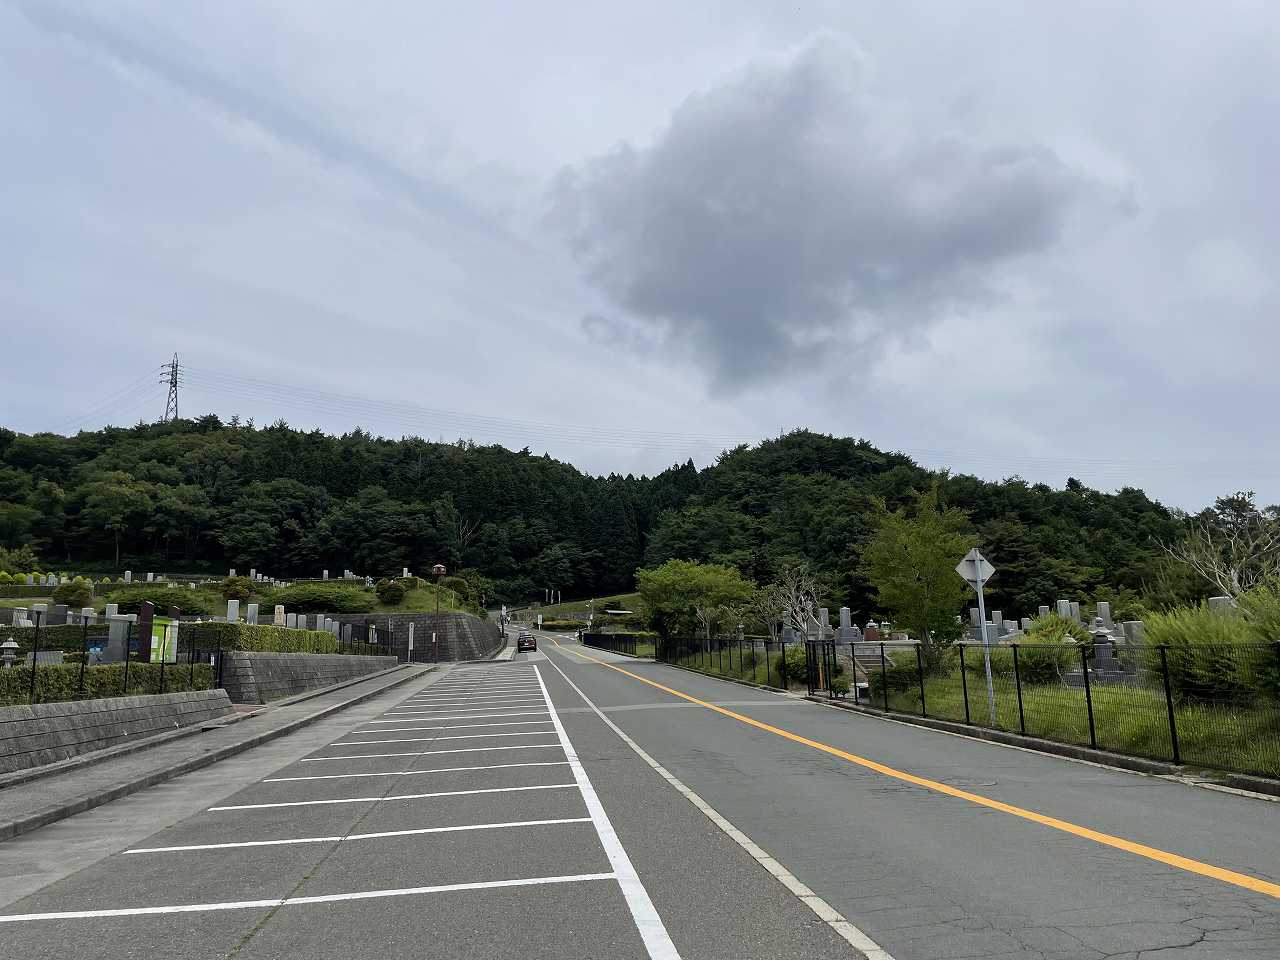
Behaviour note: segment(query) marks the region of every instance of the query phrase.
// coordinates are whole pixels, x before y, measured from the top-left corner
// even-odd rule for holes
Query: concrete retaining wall
[[[442,613],[438,619],[433,613],[406,613],[402,614],[337,615],[332,618],[342,623],[352,623],[359,632],[367,621],[376,625],[381,636],[402,661],[407,659],[408,633],[410,622],[414,624],[415,661],[432,660],[431,637],[433,629],[439,632],[439,660],[448,661],[485,659],[495,654],[503,644],[500,629],[496,621],[462,613]]]
[[[231,703],[223,689],[6,707],[0,708],[0,773],[8,773],[54,762],[135,739],[218,718],[232,712]]]
[[[231,651],[225,654],[222,678],[224,688],[233,703],[260,704],[337,683],[354,679],[397,666],[399,662],[395,656],[354,656],[337,654],[281,653],[263,652]]]

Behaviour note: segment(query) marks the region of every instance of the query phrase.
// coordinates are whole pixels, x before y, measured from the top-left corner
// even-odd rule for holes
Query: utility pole
[[[182,369],[175,351],[171,361],[160,368],[160,383],[168,385],[168,390],[165,413],[161,422],[168,422],[176,420],[178,415],[178,387],[182,380]]]

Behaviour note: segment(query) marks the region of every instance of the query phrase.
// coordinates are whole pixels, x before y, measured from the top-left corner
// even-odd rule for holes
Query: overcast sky
[[[1062,484],[1069,475],[1106,490],[1137,484],[1169,504],[1194,508],[1241,487],[1280,502],[1280,187],[1280,7],[1273,3],[724,2],[679,3],[205,2],[0,0],[0,421],[28,433],[158,418],[165,402],[154,372],[176,350],[187,369],[180,410],[302,425],[527,445],[596,472],[654,471],[690,456],[702,466],[724,447],[802,425],[904,451],[927,465]]]

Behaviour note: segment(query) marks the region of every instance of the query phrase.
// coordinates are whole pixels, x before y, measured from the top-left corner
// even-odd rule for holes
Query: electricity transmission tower
[[[177,419],[178,413],[178,388],[182,380],[182,368],[175,353],[171,361],[160,368],[161,373],[159,382],[168,386],[165,414],[161,422],[169,422]]]

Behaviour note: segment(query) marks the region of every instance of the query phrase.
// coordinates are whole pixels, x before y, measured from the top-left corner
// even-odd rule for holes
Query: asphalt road
[[[858,956],[844,937],[659,775],[583,702],[541,652],[504,664],[463,665],[388,694],[316,730],[15,839],[0,846],[0,957],[42,958],[460,958],[833,958]]]
[[[0,958],[351,958],[703,958],[713,960],[857,957],[855,942],[878,960],[973,958],[1223,960],[1280,956],[1280,804],[1049,757],[882,720],[544,638],[541,650],[506,663],[459,665],[228,762],[0,844]]]
[[[1029,960],[1260,958],[1280,957],[1280,804],[995,745],[826,707],[656,664],[624,658],[562,640],[563,647],[543,642],[551,660],[603,713],[650,755],[898,960],[971,957]]]

